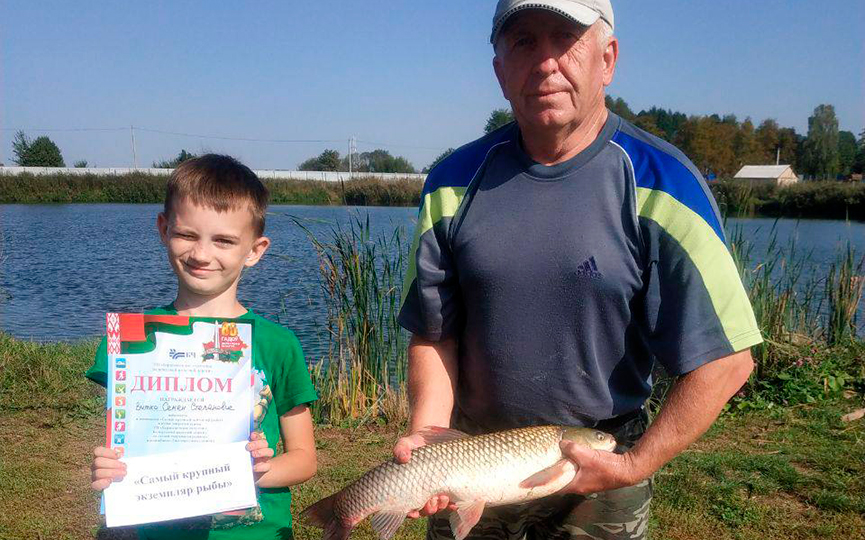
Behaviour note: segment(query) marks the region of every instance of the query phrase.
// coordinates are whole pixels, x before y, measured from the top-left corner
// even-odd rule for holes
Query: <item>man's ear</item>
[[[604,51],[603,56],[604,63],[603,82],[604,86],[608,86],[612,83],[615,71],[619,51],[618,46],[618,39],[612,35]]]
[[[497,54],[493,58],[493,65],[494,71],[498,81],[503,95],[505,99],[509,101],[506,89],[503,66],[501,64],[501,60]]]
[[[160,212],[157,217],[157,228],[160,236],[161,242],[165,245],[167,242],[167,238],[168,218],[164,212]]]
[[[251,267],[257,264],[268,248],[271,242],[269,238],[264,236],[261,236],[255,240],[250,250],[244,263],[245,267]]]

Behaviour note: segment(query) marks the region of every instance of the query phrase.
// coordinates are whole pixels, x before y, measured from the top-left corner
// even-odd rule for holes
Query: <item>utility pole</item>
[[[353,169],[353,154],[356,150],[355,141],[355,137],[351,136],[348,140],[348,156],[349,180],[351,180]],[[345,190],[344,183],[340,175],[340,180],[343,198],[343,204],[346,204]]]
[[[348,155],[349,175],[349,179],[351,179],[353,170],[353,154],[356,153],[356,138],[353,136],[351,136],[348,141]]]
[[[777,147],[776,158],[776,165],[779,165],[780,163],[780,146]]]
[[[133,168],[136,169],[138,168],[137,161],[136,145],[135,142],[134,127],[130,124],[131,143],[132,147],[133,161]]]

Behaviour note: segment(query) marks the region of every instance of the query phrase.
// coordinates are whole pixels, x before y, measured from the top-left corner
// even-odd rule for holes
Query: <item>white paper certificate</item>
[[[254,395],[252,371],[252,347],[253,321],[237,319],[207,320],[171,315],[111,314],[107,316],[108,389],[106,438],[108,446],[118,452],[128,468],[129,478],[103,493],[107,526],[137,524],[225,512],[257,506],[249,455],[244,447],[250,436]]]
[[[114,482],[105,490],[106,522],[108,527],[133,525],[210,514],[217,512],[251,507],[256,504],[256,499],[250,455],[245,448],[246,442],[210,445],[205,452],[195,450],[165,453],[152,456],[123,459],[127,466],[127,475],[121,482]]]

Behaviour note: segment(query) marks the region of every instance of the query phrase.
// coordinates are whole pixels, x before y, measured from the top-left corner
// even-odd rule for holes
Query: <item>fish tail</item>
[[[336,500],[336,493],[319,501],[304,509],[300,515],[301,521],[307,524],[324,529],[322,540],[347,540],[352,529],[352,526],[346,526],[343,522],[336,514],[334,508]]]

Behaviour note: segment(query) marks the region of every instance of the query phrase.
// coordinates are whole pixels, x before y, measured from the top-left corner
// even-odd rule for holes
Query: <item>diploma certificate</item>
[[[253,321],[233,319],[203,319],[172,315],[110,314],[106,316],[108,336],[107,446],[118,451],[128,467],[128,477],[105,490],[105,512],[108,526],[137,524],[227,511],[256,505],[249,454],[241,448],[250,437],[254,393],[252,373],[252,345]],[[220,473],[208,485],[231,486],[232,497],[213,497],[210,489],[204,489],[191,478],[199,469],[216,470]],[[183,497],[162,499],[146,479],[167,478],[176,473],[177,477],[164,493],[183,493]],[[197,454],[203,467],[189,469]],[[160,500],[173,502],[161,505]]]

